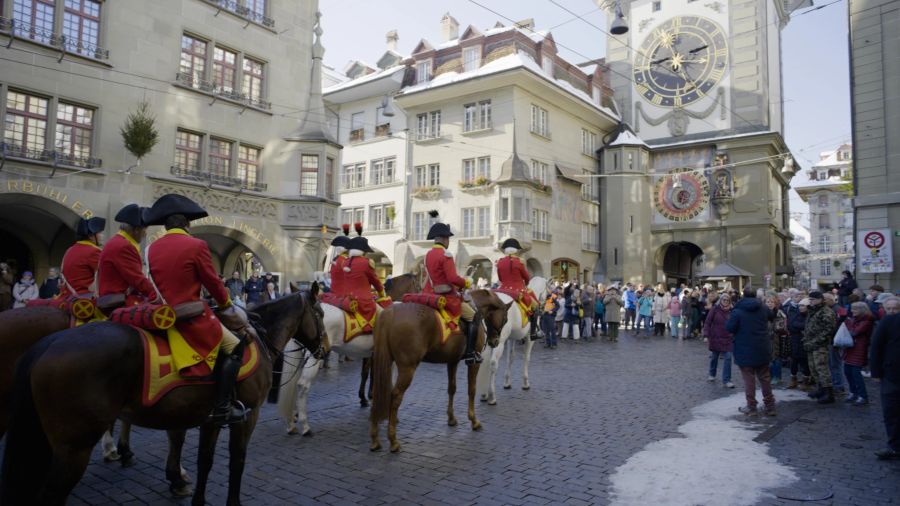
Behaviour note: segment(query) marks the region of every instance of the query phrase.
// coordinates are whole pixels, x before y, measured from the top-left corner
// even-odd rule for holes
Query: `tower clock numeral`
[[[661,104],[663,99],[662,98],[660,95],[654,95],[652,99],[651,98],[652,103],[656,105],[660,105]]]
[[[716,50],[715,55],[717,57],[723,57],[727,55],[727,49],[725,48],[721,48]]]

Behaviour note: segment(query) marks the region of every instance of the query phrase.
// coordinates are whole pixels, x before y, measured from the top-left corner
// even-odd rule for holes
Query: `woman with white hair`
[[[868,405],[868,397],[866,387],[862,375],[862,368],[868,364],[869,344],[874,326],[874,318],[866,302],[852,302],[851,307],[851,316],[844,322],[853,339],[853,346],[845,349],[841,352],[844,365],[844,372],[848,381],[850,395],[845,401],[858,406]]]

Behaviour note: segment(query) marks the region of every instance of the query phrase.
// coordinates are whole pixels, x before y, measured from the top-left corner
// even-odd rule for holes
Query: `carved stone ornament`
[[[288,220],[310,223],[321,223],[321,207],[317,204],[290,204],[286,206],[286,213]]]
[[[155,184],[153,190],[153,195],[155,200],[163,195],[172,193],[184,196],[193,200],[209,212],[214,212],[268,219],[277,219],[278,209],[277,204],[264,198],[246,197],[239,197],[233,194],[210,189],[187,188],[162,184]]]
[[[667,125],[672,136],[676,137],[684,135],[687,131],[690,119],[702,119],[711,115],[717,106],[721,106],[722,112],[719,119],[725,119],[724,112],[725,102],[724,89],[719,87],[714,101],[704,111],[692,111],[683,107],[676,107],[659,117],[655,118],[646,113],[643,109],[643,104],[639,101],[635,103],[634,131],[639,133],[641,126],[641,120],[653,126],[657,126],[668,121]]]

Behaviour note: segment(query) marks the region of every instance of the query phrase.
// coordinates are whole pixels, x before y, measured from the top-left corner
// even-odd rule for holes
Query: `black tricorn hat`
[[[522,247],[518,241],[514,238],[508,238],[502,243],[501,248],[504,249],[511,247],[520,250],[522,249]]]
[[[332,241],[330,245],[338,247],[342,247],[346,249],[350,249],[351,242],[350,238],[344,235],[338,235]]]
[[[132,203],[125,206],[118,212],[114,218],[116,222],[127,224],[133,227],[146,227],[149,209],[150,208],[142,207],[137,204]]]
[[[208,213],[198,204],[189,198],[178,194],[166,194],[159,198],[152,206],[146,216],[146,225],[164,225],[167,218],[178,214],[183,215],[190,221],[202,218],[207,217]]]
[[[101,232],[105,229],[106,223],[105,218],[97,217],[92,217],[87,219],[83,218],[78,222],[76,233],[78,236],[85,237],[93,235]]]
[[[350,239],[350,244],[348,249],[354,249],[359,250],[365,252],[371,252],[373,251],[369,245],[366,237],[358,236]]]
[[[436,223],[431,226],[426,239],[431,240],[440,237],[446,237],[448,238],[454,235],[451,231],[450,226],[444,223]]]

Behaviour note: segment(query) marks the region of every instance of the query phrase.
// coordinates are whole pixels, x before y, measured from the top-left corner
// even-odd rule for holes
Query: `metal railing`
[[[95,44],[69,38],[64,35],[55,33],[51,30],[41,28],[12,19],[0,17],[0,32],[9,33],[16,37],[26,39],[56,48],[66,52],[100,60],[109,60],[109,51]]]
[[[249,8],[240,4],[234,0],[203,0],[223,10],[225,10],[245,19],[264,26],[268,28],[274,28],[275,24],[274,19],[253,11]]]
[[[271,110],[272,106],[271,102],[253,98],[242,92],[233,88],[226,88],[214,82],[203,79],[196,76],[189,72],[182,72],[180,71],[176,73],[176,82],[184,86],[189,87],[207,93],[211,94],[219,98],[239,103],[262,110]]]
[[[244,179],[216,174],[210,172],[190,169],[176,165],[172,165],[170,170],[171,174],[179,178],[234,188],[246,189],[251,191],[262,192],[267,191],[267,184],[258,182],[250,182]]]
[[[11,143],[3,142],[0,145],[0,155],[3,159],[10,158],[14,158],[49,163],[55,166],[67,166],[91,169],[99,167],[103,164],[100,158],[77,156],[60,151],[41,149],[35,149]]]

